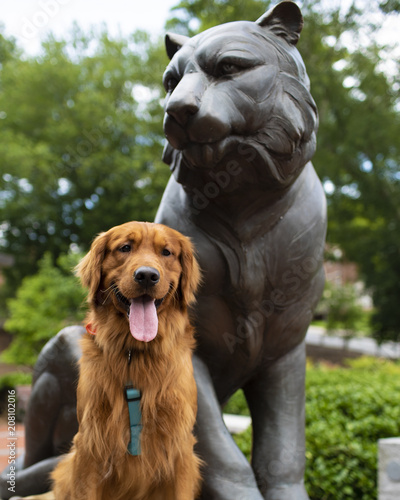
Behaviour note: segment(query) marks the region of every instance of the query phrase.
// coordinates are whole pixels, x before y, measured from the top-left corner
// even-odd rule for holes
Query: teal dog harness
[[[141,451],[140,440],[142,428],[141,419],[142,416],[140,407],[141,395],[140,391],[138,389],[134,389],[130,384],[129,386],[125,386],[125,392],[128,405],[130,425],[130,434],[131,438],[128,447],[128,453],[134,456],[140,455]]]

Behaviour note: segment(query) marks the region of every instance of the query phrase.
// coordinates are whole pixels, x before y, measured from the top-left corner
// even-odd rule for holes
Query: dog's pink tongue
[[[148,342],[152,340],[156,337],[158,329],[158,318],[155,305],[154,300],[149,297],[141,297],[132,300],[130,307],[129,317],[130,331],[132,335],[136,340],[141,341]]]

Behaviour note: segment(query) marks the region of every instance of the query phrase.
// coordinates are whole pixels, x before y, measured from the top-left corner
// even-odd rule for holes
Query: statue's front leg
[[[305,463],[305,345],[303,341],[299,346],[278,360],[271,366],[260,370],[255,378],[245,386],[244,390],[252,416],[253,430],[253,449],[252,464],[259,487],[265,500],[309,500],[303,482]]]
[[[250,465],[232,438],[223,421],[220,408],[208,369],[204,363],[195,355],[193,361],[198,393],[198,411],[196,429],[197,443],[196,450],[205,463],[202,471],[203,483],[201,500],[263,500]]]

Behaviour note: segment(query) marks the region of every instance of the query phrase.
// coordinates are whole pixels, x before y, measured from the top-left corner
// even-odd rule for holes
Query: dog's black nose
[[[144,287],[150,287],[156,285],[160,279],[160,275],[159,271],[154,268],[150,267],[142,266],[135,271],[134,275],[134,279],[136,282]]]

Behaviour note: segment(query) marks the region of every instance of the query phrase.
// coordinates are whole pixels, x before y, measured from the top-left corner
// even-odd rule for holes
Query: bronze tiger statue
[[[163,160],[170,165],[172,173],[155,220],[168,225],[192,238],[204,276],[194,312],[198,346],[194,361],[199,400],[197,421],[198,451],[205,462],[202,500],[308,500],[303,481],[305,462],[304,416],[305,412],[305,335],[324,286],[323,255],[326,226],[326,205],[323,189],[310,161],[316,148],[317,110],[309,90],[309,79],[296,45],[303,25],[302,13],[294,3],[285,0],[255,22],[240,21],[217,26],[191,38],[172,34],[167,35],[166,46],[170,61],[163,78],[166,91],[164,129],[167,140]],[[221,415],[221,407],[239,387],[243,389],[251,412],[253,431],[252,465],[248,464],[225,428]]]

